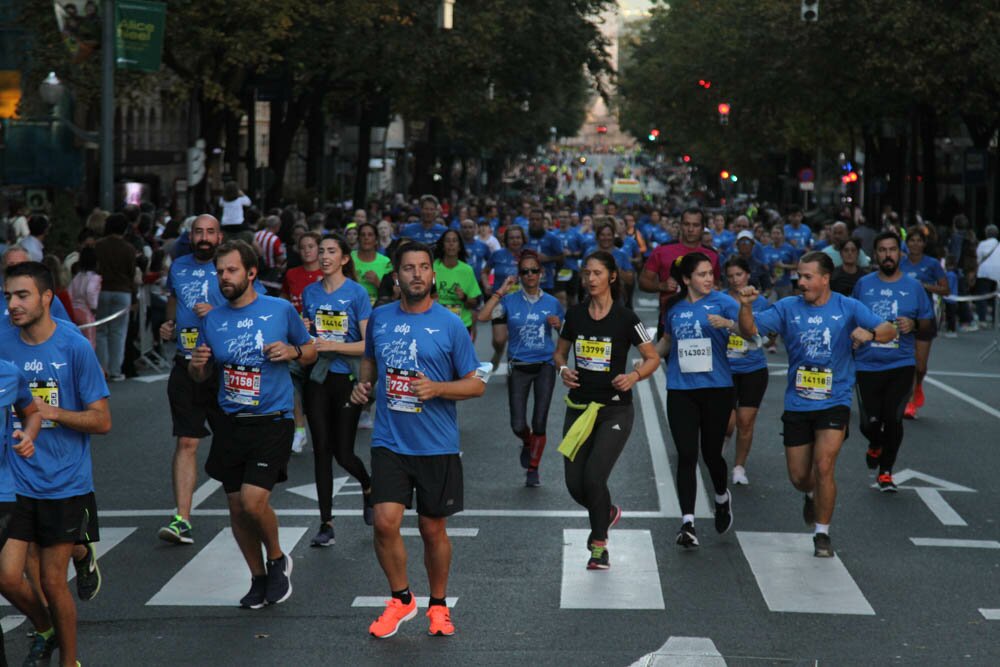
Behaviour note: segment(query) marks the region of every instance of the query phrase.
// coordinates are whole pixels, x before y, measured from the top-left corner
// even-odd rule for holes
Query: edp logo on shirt
[[[36,359],[31,361],[24,364],[24,370],[27,372],[40,372],[45,368],[42,362]]]

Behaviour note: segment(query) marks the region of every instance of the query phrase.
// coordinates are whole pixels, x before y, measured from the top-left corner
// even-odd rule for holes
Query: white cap
[[[755,242],[755,238],[752,232],[748,230],[743,230],[737,235],[736,240],[737,243],[744,239],[750,240],[751,242]]]

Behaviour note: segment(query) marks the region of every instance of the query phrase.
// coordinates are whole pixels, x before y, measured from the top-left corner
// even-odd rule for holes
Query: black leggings
[[[363,491],[370,488],[371,480],[362,460],[353,451],[361,407],[349,401],[353,385],[351,376],[344,374],[328,373],[323,383],[308,382],[303,395],[303,403],[312,436],[316,485],[321,519],[325,523],[332,519],[333,459],[360,483]]]
[[[677,489],[682,515],[694,515],[697,492],[697,467],[700,435],[700,447],[703,461],[708,469],[716,495],[725,495],[727,488],[727,465],[722,455],[722,449],[729,417],[733,407],[734,387],[686,390],[669,390],[667,397],[667,413],[670,430],[678,453]]]
[[[507,380],[511,427],[516,436],[522,437],[528,427],[527,418],[527,404],[529,394],[534,387],[534,402],[530,431],[536,435],[545,435],[549,409],[550,408],[555,381],[555,368],[553,364],[542,363],[524,366],[510,365]]]
[[[880,371],[856,371],[856,389],[858,398],[860,429],[869,442],[871,450],[881,450],[879,461],[880,472],[890,471],[895,463],[903,436],[903,415],[905,406],[911,395],[915,370],[915,366],[906,366]]]
[[[605,406],[599,410],[592,433],[579,449],[573,461],[564,457],[564,466],[566,486],[572,498],[588,510],[591,530],[590,540],[606,541],[610,522],[611,498],[607,483],[613,468],[626,443],[633,424],[634,414],[633,405],[621,406]],[[563,436],[583,411],[567,407],[563,429]]]

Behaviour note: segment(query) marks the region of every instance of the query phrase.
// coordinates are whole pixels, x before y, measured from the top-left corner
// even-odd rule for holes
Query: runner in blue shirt
[[[526,248],[533,250],[537,253],[542,264],[543,272],[540,288],[555,296],[565,305],[565,284],[556,281],[556,275],[564,260],[563,245],[558,236],[553,232],[547,230],[543,209],[535,208],[530,211],[528,234],[525,243]]]
[[[356,377],[358,361],[364,350],[364,333],[371,311],[370,299],[364,287],[355,281],[355,268],[347,241],[338,235],[323,238],[319,248],[320,268],[323,274],[321,282],[311,284],[303,290],[303,315],[315,338],[314,343],[320,358],[313,367],[304,394],[304,403],[313,443],[315,478],[321,522],[318,532],[312,539],[311,546],[324,547],[335,544],[332,508],[334,459],[361,485],[363,517],[366,525],[372,525],[371,480],[363,462],[355,452],[355,441],[362,407],[350,402],[350,396]]]
[[[294,429],[292,384],[287,362],[296,359],[305,367],[316,359],[316,350],[299,315],[290,302],[258,294],[251,285],[257,276],[258,257],[246,242],[232,240],[217,247],[215,262],[220,290],[229,302],[206,313],[187,370],[197,384],[218,377],[218,403],[223,413],[214,420],[212,444],[205,467],[209,476],[221,482],[227,497],[233,533],[250,570],[252,581],[250,590],[240,601],[241,607],[253,609],[286,601],[291,594],[292,559],[283,553],[278,538],[278,521],[268,501],[274,485],[287,479],[286,467],[290,456]],[[266,552],[266,565],[261,553],[262,544]]]
[[[482,274],[487,260],[490,255],[490,250],[488,246],[477,238],[477,227],[476,222],[471,219],[467,219],[462,221],[459,228],[466,251],[467,255],[467,262],[472,268],[477,281],[482,289]]]
[[[112,428],[107,386],[99,362],[88,340],[66,323],[51,319],[49,307],[54,298],[53,278],[42,263],[26,262],[7,268],[4,291],[14,328],[0,334],[0,357],[15,364],[27,380],[42,426],[34,440],[34,455],[29,458],[7,454],[17,498],[8,527],[8,539],[0,566],[0,580],[8,583],[20,579],[27,563],[29,542],[39,545],[40,587],[48,602],[47,611],[37,598],[24,594],[23,587],[12,586],[13,601],[36,626],[36,634],[31,653],[49,654],[57,641],[62,660],[76,660],[76,609],[64,577],[71,558],[81,579],[77,586],[81,599],[91,600],[100,589],[101,579],[92,542],[100,541],[90,453],[90,434],[105,434]],[[16,439],[14,431],[24,429],[20,423],[12,423],[6,437]],[[50,628],[54,626],[56,635],[53,641]]]
[[[506,282],[508,278],[512,276],[516,279],[518,272],[517,266],[520,255],[525,243],[525,232],[520,226],[510,225],[505,230],[503,236],[504,247],[492,253],[488,260],[482,275],[482,282],[484,286],[484,293],[488,296]],[[492,327],[492,346],[494,350],[491,362],[494,369],[498,367],[507,343],[507,329],[495,323]],[[508,287],[508,294],[521,288],[518,282]],[[491,270],[493,275],[491,283],[488,275]]]
[[[708,319],[713,326],[726,328],[730,331],[727,348],[727,356],[732,373],[735,392],[735,408],[730,415],[726,431],[727,442],[736,431],[736,448],[732,473],[732,485],[748,485],[745,466],[751,448],[756,417],[768,384],[767,361],[762,348],[763,340],[758,337],[751,341],[743,338],[738,332],[738,322],[713,313]],[[729,296],[738,300],[740,290],[750,284],[751,270],[747,257],[737,256],[726,261],[725,269]],[[753,304],[754,313],[764,310],[771,305],[762,295]]]
[[[785,242],[784,235],[781,225],[776,223],[770,230],[771,244],[760,246],[760,251],[764,262],[771,272],[775,294],[780,299],[791,295],[793,291],[792,275],[797,264],[797,254],[794,247]]]
[[[939,260],[924,254],[926,243],[925,231],[920,227],[915,226],[907,229],[906,246],[909,251],[908,257],[901,259],[899,265],[900,271],[905,275],[918,281],[929,295],[947,296],[949,292],[946,274]],[[915,381],[912,399],[907,404],[904,411],[904,418],[915,419],[919,408],[923,407],[925,400],[922,383],[927,371],[930,352],[933,340],[937,334],[936,320],[932,320],[931,326],[917,331],[915,346]]]
[[[721,257],[727,256],[733,253],[736,236],[733,232],[727,229],[725,216],[721,213],[716,213],[712,219],[712,225],[711,233],[713,245]]]
[[[519,272],[522,289],[510,294],[506,293],[515,283],[515,278],[510,276],[488,300],[478,314],[479,321],[484,322],[492,319],[494,323],[506,329],[504,333],[510,341],[507,382],[511,428],[522,444],[520,455],[521,466],[526,469],[526,487],[540,487],[539,466],[546,443],[546,427],[555,381],[555,370],[552,359],[555,346],[552,335],[561,326],[564,310],[556,298],[539,290],[541,267],[537,254],[530,250],[522,253],[519,263]],[[534,405],[530,427],[527,420],[527,400],[533,388]]]
[[[577,226],[568,226],[568,219],[564,217],[561,222],[566,225],[560,227],[556,233],[559,237],[563,245],[565,259],[562,267],[557,273],[556,279],[564,288],[566,296],[566,305],[577,303],[580,291],[579,274],[580,263],[584,250],[584,240]]]
[[[400,233],[401,237],[428,244],[433,244],[449,228],[439,222],[440,216],[440,204],[435,196],[427,194],[420,197],[420,221],[404,225]]]
[[[797,207],[792,207],[787,214],[786,218],[788,222],[785,224],[783,229],[785,240],[797,250],[800,255],[812,249],[813,241],[812,229],[807,225],[803,223],[803,212]]]
[[[463,488],[456,401],[479,397],[485,392],[485,380],[477,375],[479,365],[469,336],[460,318],[432,300],[430,291],[434,281],[432,250],[424,244],[409,244],[394,259],[395,276],[402,300],[376,308],[368,322],[359,380],[352,394],[352,401],[360,405],[374,397],[376,408],[371,455],[376,555],[389,583],[391,597],[383,614],[369,626],[369,633],[378,639],[393,636],[401,623],[416,616],[416,600],[409,588],[406,567],[407,557],[400,530],[405,508],[411,507],[416,489],[420,531],[425,543],[425,563],[430,590],[429,634],[449,636],[455,632],[445,599],[451,558],[450,544],[446,531],[447,517],[463,509]]]
[[[831,291],[829,281],[834,268],[832,258],[824,253],[813,251],[804,255],[798,265],[800,295],[782,299],[766,310],[755,314],[752,307],[759,294],[752,286],[740,290],[739,326],[741,335],[749,339],[759,333],[779,333],[785,342],[789,357],[788,382],[784,400],[785,411],[782,417],[786,461],[790,479],[795,488],[805,493],[803,517],[808,525],[814,525],[814,556],[832,558],[834,551],[828,534],[836,497],[835,466],[849,420],[855,372],[852,349],[873,340],[885,344],[896,337],[896,329],[859,302]]]
[[[678,457],[677,490],[682,516],[682,524],[677,534],[676,543],[686,548],[699,547],[694,522],[694,512],[697,490],[696,484],[699,443],[703,460],[709,471],[715,494],[715,530],[722,535],[732,526],[731,495],[727,486],[727,468],[722,452],[726,429],[733,406],[733,383],[727,352],[730,334],[725,328],[717,328],[708,318],[714,314],[730,322],[737,320],[738,303],[727,295],[714,290],[715,278],[709,256],[693,251],[674,263],[670,274],[681,288],[665,302],[663,321],[664,346],[669,341],[670,351],[667,362],[667,416]]]
[[[898,332],[897,338],[887,343],[867,343],[855,351],[861,431],[869,441],[866,462],[870,469],[878,468],[877,484],[882,492],[896,492],[892,471],[903,437],[903,412],[912,390],[916,363],[914,352],[916,334],[932,326],[934,314],[930,299],[920,283],[900,271],[900,238],[892,232],[883,232],[874,239],[874,252],[879,271],[862,277],[856,284],[852,295],[871,309],[874,314],[893,324]]]

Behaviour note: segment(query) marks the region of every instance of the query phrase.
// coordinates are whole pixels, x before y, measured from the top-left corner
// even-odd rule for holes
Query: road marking
[[[354,598],[351,606],[355,608],[363,607],[366,608],[381,608],[385,606],[388,596],[385,595],[381,596],[358,596]],[[425,596],[416,596],[417,608],[426,608],[429,604],[429,597]],[[458,597],[445,597],[448,608],[453,608],[457,605]]]
[[[192,509],[196,508],[216,491],[222,487],[222,483],[213,479],[209,479],[196,489],[192,496]]]
[[[666,444],[661,427],[655,399],[649,382],[641,382],[637,387],[640,403],[641,413],[649,448],[658,500],[659,511],[663,517],[677,517],[681,515],[676,489],[666,450]],[[663,375],[658,368],[651,378],[652,383],[658,383]]]
[[[586,570],[588,553],[586,547],[589,529],[563,529],[563,563],[560,608],[567,609],[648,609],[661,610],[665,608],[652,538],[649,530],[614,530],[610,537],[609,546],[612,568],[605,571]]]
[[[169,378],[169,373],[167,374],[161,374],[151,375],[137,376],[130,379],[137,381],[144,383],[153,383],[165,380]]]
[[[980,608],[979,611],[986,620],[1000,620],[1000,609],[996,609]]]
[[[100,529],[101,541],[94,543],[95,553],[98,560],[136,531],[137,527],[106,527]],[[68,566],[67,576],[67,580],[72,581],[76,574],[75,568],[71,562]],[[10,603],[0,595],[0,605],[10,606]]]
[[[813,556],[812,535],[798,533],[754,532],[737,531],[737,536],[765,601],[770,611],[804,613],[876,615],[874,611],[838,556],[831,558],[817,558]]]
[[[147,602],[146,606],[217,606],[236,607],[247,591],[250,576],[230,528],[224,528]],[[291,556],[296,544],[307,531],[306,527],[279,527],[279,540],[285,554]]]
[[[947,547],[968,548],[996,549],[1000,549],[1000,541],[992,540],[945,539],[931,538],[911,538],[910,539],[913,544],[917,546]]]
[[[974,489],[954,483],[923,473],[910,469],[905,469],[893,475],[894,480],[897,484],[899,489],[914,490],[920,499],[943,525],[954,526],[966,526],[967,524],[942,496],[940,491],[969,492],[975,492]],[[905,483],[912,479],[921,481],[935,486],[914,486]]]
[[[710,638],[698,637],[671,637],[656,651],[646,655],[633,663],[629,667],[725,667],[726,662]]]
[[[968,372],[935,371],[934,371],[929,371],[928,375],[934,376],[970,378],[992,379],[996,379],[1000,378],[1000,374],[992,373]]]
[[[696,478],[697,490],[695,504],[695,516],[701,518],[710,518],[715,516],[709,505],[705,485],[701,473],[701,469],[699,465],[696,469]],[[666,401],[666,379],[661,366],[655,371],[652,379],[660,398],[659,404],[664,406],[664,416]],[[665,479],[669,480],[669,486],[670,496],[673,500],[674,513],[664,515],[671,517],[678,517],[682,516],[674,482],[674,476],[667,462]],[[667,460],[666,452],[667,440],[661,436],[655,448]],[[650,439],[651,454],[654,450],[654,441]],[[658,489],[659,489],[661,477],[656,475]],[[641,386],[646,386],[644,382]],[[657,430],[659,425],[657,421]]]
[[[332,498],[336,498],[339,495],[361,495],[360,484],[348,476],[334,478],[332,493]],[[313,501],[318,501],[318,494],[314,483],[293,487],[287,488],[286,491],[306,498]],[[359,487],[357,491],[346,491],[342,490],[347,486]],[[362,512],[358,511],[358,516]]]
[[[0,631],[4,634],[18,627],[27,620],[25,616],[16,614],[5,616],[0,620]]]
[[[478,536],[479,530],[478,528],[467,528],[447,527],[446,532],[449,537],[474,537]],[[420,536],[419,528],[409,527],[403,527],[399,530],[402,536]]]
[[[1000,419],[1000,411],[967,394],[956,389],[944,383],[929,377],[925,377],[924,382],[940,389],[996,418]]]
[[[588,512],[583,510],[530,510],[508,509],[463,509],[459,516],[502,518],[568,518],[572,519],[588,517]],[[170,515],[174,509],[126,509],[124,510],[101,510],[100,514],[102,518],[140,518]],[[276,515],[290,517],[318,517],[318,508],[289,508],[287,509],[274,509]],[[622,519],[651,519],[664,518],[664,513],[657,511],[626,510]],[[192,516],[207,517],[229,517],[228,509],[199,509],[192,512]],[[362,517],[362,509],[336,509],[337,517]],[[416,516],[415,510],[408,510],[404,513],[408,516]]]

